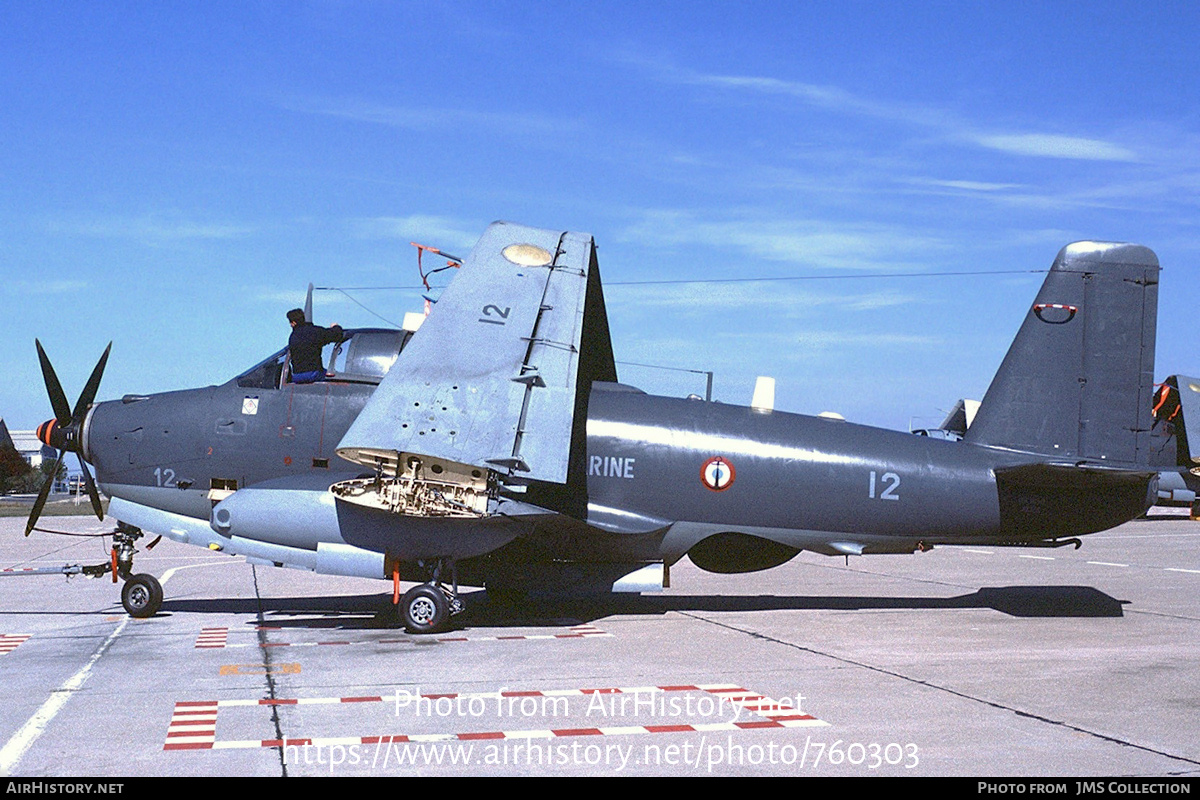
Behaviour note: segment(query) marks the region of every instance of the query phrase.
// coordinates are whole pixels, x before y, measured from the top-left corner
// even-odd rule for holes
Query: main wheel
[[[405,627],[409,632],[421,634],[438,632],[443,629],[449,617],[449,601],[441,589],[429,584],[421,584],[407,591],[401,599],[400,611]]]
[[[130,577],[125,583],[122,589],[122,605],[130,616],[137,618],[147,618],[155,615],[161,608],[163,600],[163,593],[161,585],[154,576],[147,574],[138,574]]]

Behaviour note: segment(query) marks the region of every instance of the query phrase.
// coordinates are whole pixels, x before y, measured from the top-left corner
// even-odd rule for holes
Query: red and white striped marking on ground
[[[595,637],[610,637],[614,635],[589,624],[571,626],[567,633],[481,636],[461,636],[419,637],[420,642],[430,641],[440,643],[535,640],[572,639]],[[375,639],[355,642],[343,640],[308,642],[249,642],[233,644],[224,643],[214,646],[230,648],[261,647],[265,648],[290,647],[329,646],[360,644],[389,644],[410,643],[416,640],[412,637]],[[281,630],[278,628],[258,628],[262,630]],[[202,646],[198,638],[196,648]],[[224,630],[228,629],[204,629],[207,630]]]
[[[228,627],[207,627],[202,629],[194,645],[195,649],[222,649],[226,647],[228,632]]]
[[[470,693],[423,694],[412,698],[429,701],[516,698],[545,698],[628,694],[639,695],[674,692],[704,692],[716,696],[721,701],[757,717],[745,721],[548,729],[377,735],[357,737],[295,738],[267,740],[237,740],[217,741],[215,735],[217,713],[220,708],[280,705],[325,705],[397,702],[396,696],[229,700],[176,703],[163,750],[218,749],[240,749],[306,745],[319,746],[441,742],[507,739],[536,739],[581,736],[692,732],[706,732],[824,726],[829,724],[786,704],[731,684],[688,684],[644,687],[513,691]]]
[[[31,634],[0,634],[0,656],[11,652],[31,637]]]
[[[192,749],[211,749],[215,741],[215,731],[218,708],[218,702],[178,702],[175,706],[163,750]]]

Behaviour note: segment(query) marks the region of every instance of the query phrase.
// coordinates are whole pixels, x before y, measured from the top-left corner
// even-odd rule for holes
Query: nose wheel
[[[128,577],[121,591],[122,604],[128,614],[136,618],[146,618],[154,616],[161,608],[163,600],[163,591],[160,583],[154,576],[147,574],[139,574]]]
[[[144,535],[140,529],[119,521],[117,529],[113,534],[112,562],[110,567],[114,583],[121,577],[125,580],[121,593],[122,605],[129,615],[136,618],[148,618],[158,613],[163,604],[163,591],[160,582],[152,575],[145,573],[132,574],[133,556],[137,551],[134,543]],[[152,548],[160,541],[156,538],[146,549]]]

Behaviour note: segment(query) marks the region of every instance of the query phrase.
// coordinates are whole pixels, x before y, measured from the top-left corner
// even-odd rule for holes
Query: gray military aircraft
[[[152,576],[133,574],[134,543],[149,533],[247,558],[251,563],[304,568],[323,573],[391,579],[403,624],[416,633],[440,630],[459,609],[458,583],[487,586],[489,596],[539,589],[558,580],[620,590],[662,588],[671,565],[686,555],[702,569],[720,573],[752,572],[783,564],[803,550],[838,556],[925,551],[937,545],[1080,546],[1077,536],[1109,528],[1143,514],[1155,497],[1156,470],[1149,466],[1158,264],[1152,251],[1138,245],[1080,242],[1061,249],[962,442],[942,441],[825,418],[699,400],[652,396],[617,381],[594,240],[588,235],[496,223],[487,229],[418,332],[350,329],[329,381],[304,385],[289,383],[284,350],[220,386],[92,403],[103,367],[103,357],[73,411],[38,345],[56,419],[41,427],[43,440],[92,464],[117,521],[111,571],[125,578],[123,604],[133,616],[152,616],[162,604],[162,589]],[[420,581],[400,598],[399,581]]]

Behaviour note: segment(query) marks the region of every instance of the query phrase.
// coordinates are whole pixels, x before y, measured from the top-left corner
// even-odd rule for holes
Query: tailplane
[[[1077,242],[1062,248],[987,392],[963,441],[1009,448],[1069,461],[1119,465],[1146,465],[1149,461],[1159,263],[1150,249],[1132,244]]]

